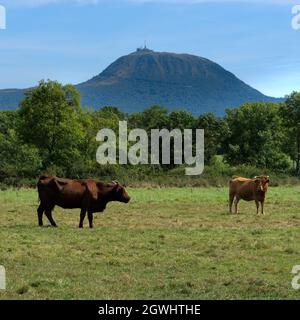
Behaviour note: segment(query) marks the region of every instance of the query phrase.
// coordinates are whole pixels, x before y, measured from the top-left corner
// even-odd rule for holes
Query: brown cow
[[[267,191],[269,182],[269,176],[257,176],[252,179],[245,178],[236,176],[233,176],[229,183],[229,210],[232,214],[232,205],[235,197],[235,213],[238,214],[238,203],[240,199],[248,201],[255,201],[257,210],[257,215],[259,212],[259,203],[261,203],[261,213],[264,214],[264,207],[265,195]]]
[[[131,200],[124,187],[117,182],[107,184],[90,179],[82,180],[74,180],[64,179],[53,176],[41,176],[37,185],[40,202],[40,206],[38,208],[38,222],[41,227],[43,224],[43,213],[45,213],[52,226],[56,227],[56,224],[52,216],[52,211],[56,205],[66,209],[81,208],[79,228],[83,228],[83,222],[87,212],[88,216],[89,226],[93,228],[93,213],[104,211],[108,202],[117,201],[127,203]]]

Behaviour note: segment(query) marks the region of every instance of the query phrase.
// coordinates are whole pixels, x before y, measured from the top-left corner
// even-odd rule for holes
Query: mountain
[[[82,104],[98,108],[108,105],[119,107],[124,112],[136,112],[153,105],[159,105],[167,107],[172,110],[177,109],[185,109],[195,114],[201,114],[207,112],[213,112],[219,115],[223,115],[226,108],[239,106],[245,102],[266,101],[278,102],[283,100],[266,96],[237,78],[236,76],[210,60],[193,55],[162,52],[157,52],[144,48],[118,59],[106,68],[102,73],[83,83],[76,85],[82,95]],[[10,89],[12,90],[0,90],[0,109],[16,108],[24,93],[24,90]]]
[[[5,90],[0,90],[0,110],[15,109],[16,109],[19,104],[19,103],[24,97],[24,95],[26,91],[26,89],[3,89]]]

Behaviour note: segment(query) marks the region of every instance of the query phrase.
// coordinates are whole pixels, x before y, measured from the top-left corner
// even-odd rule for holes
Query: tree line
[[[0,183],[13,184],[19,179],[35,179],[42,173],[54,174],[74,178],[108,176],[115,176],[121,171],[130,173],[131,169],[137,174],[150,174],[158,170],[165,173],[176,169],[176,165],[161,165],[155,168],[147,168],[141,165],[133,169],[131,165],[110,165],[102,166],[96,163],[96,151],[99,145],[96,139],[97,132],[103,128],[109,128],[118,133],[119,121],[127,120],[129,129],[140,128],[150,133],[152,129],[205,129],[205,166],[212,166],[217,156],[221,157],[222,161],[230,166],[243,165],[286,173],[292,175],[300,176],[300,92],[294,92],[288,96],[284,103],[278,104],[261,102],[253,103],[246,103],[240,107],[226,110],[224,117],[218,117],[211,113],[204,114],[197,117],[184,110],[170,111],[160,106],[153,106],[143,111],[130,114],[125,114],[115,107],[110,106],[97,110],[81,106],[80,93],[73,85],[63,85],[54,81],[41,81],[37,87],[26,92],[25,96],[18,109],[11,111],[0,111]]]

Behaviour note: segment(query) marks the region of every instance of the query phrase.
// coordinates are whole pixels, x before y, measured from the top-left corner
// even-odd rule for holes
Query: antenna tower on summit
[[[139,48],[137,48],[138,53],[140,51],[150,51],[152,50],[148,49],[146,39],[144,42],[144,46],[140,46]]]

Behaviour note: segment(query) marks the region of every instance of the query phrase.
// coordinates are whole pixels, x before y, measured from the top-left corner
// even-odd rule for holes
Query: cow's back
[[[247,178],[234,176],[230,181],[229,186],[230,193],[235,195],[245,200],[253,200],[253,196],[254,184],[253,180]]]
[[[45,205],[51,207],[55,205],[61,206],[63,208],[81,208],[83,199],[86,189],[83,181],[77,180],[64,179],[53,176],[43,176],[39,179],[38,186],[39,198]]]
[[[82,206],[83,200],[86,193],[86,187],[84,181],[78,180],[70,180],[68,181],[57,181],[60,190],[56,199],[56,205],[60,206],[63,208],[70,208],[68,209],[77,208],[81,208]]]

